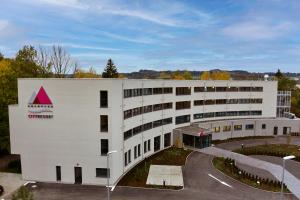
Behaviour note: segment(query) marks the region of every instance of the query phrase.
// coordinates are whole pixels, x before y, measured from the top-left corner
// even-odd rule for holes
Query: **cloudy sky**
[[[184,0],[180,1],[170,0],[102,0],[1,0],[0,25],[0,50],[6,57],[14,57],[16,51],[26,44],[48,46],[59,44],[65,46],[71,54],[80,64],[84,69],[94,65],[98,72],[102,71],[108,58],[112,58],[121,72],[129,72],[141,69],[176,70],[174,69],[205,70],[218,68],[231,70],[240,69],[256,72],[275,71],[279,68],[283,71],[300,72],[300,0],[253,0],[249,1],[235,0]]]

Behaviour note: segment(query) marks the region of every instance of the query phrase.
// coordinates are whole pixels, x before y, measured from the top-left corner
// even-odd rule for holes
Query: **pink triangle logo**
[[[52,105],[52,101],[51,101],[43,87],[41,87],[38,92],[33,101],[32,104],[39,104],[48,105]]]

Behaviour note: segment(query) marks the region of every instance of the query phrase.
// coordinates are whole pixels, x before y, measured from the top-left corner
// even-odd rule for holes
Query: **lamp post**
[[[118,151],[114,150],[113,151],[109,151],[107,154],[107,199],[110,200],[110,193],[109,182],[110,176],[109,161],[109,155],[113,153],[115,153]]]
[[[284,179],[285,165],[285,161],[288,160],[294,159],[296,157],[293,155],[289,155],[291,156],[287,156],[283,157],[283,169],[282,173],[281,188],[281,199],[283,199],[283,191]]]

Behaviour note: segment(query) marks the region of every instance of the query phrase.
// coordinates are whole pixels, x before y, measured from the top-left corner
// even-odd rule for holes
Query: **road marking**
[[[111,191],[115,191],[114,190],[116,186],[115,185],[111,187]]]
[[[35,184],[37,182],[33,181],[29,181],[23,184],[25,186],[30,183]]]
[[[222,184],[228,187],[232,188],[232,186],[223,181],[220,180],[214,176],[210,174],[207,175],[221,183]]]

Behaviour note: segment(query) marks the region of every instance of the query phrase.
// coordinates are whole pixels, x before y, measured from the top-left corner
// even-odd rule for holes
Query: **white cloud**
[[[225,27],[222,31],[223,34],[227,36],[234,37],[247,40],[265,40],[273,39],[285,34],[287,32],[291,29],[292,25],[290,22],[284,22],[277,24],[272,24],[260,22],[254,22],[256,21],[252,22],[244,22],[235,24]]]
[[[57,43],[53,42],[55,43],[42,43],[41,46],[47,46],[58,45],[70,48],[81,49],[99,50],[110,51],[116,51],[121,50],[116,48],[101,47],[85,45],[70,43]]]

